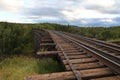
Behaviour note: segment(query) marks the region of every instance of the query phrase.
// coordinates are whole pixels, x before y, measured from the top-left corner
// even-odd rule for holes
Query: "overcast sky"
[[[22,23],[32,23],[49,22],[58,23],[75,25],[80,26],[107,26],[120,25],[120,0],[0,0],[0,21],[4,21]]]

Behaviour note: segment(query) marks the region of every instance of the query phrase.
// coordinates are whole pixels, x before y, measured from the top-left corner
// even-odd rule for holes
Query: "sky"
[[[38,23],[49,22],[54,23],[67,24],[79,26],[116,26],[120,25],[120,0],[0,0],[0,21],[14,22],[17,23]]]

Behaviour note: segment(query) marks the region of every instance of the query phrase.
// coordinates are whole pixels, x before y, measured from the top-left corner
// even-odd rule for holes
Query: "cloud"
[[[22,8],[24,5],[23,1],[18,0],[20,1],[16,0],[0,0],[0,11],[13,12],[18,12],[21,8],[22,10]]]
[[[30,16],[54,16],[52,17],[56,16],[60,16],[60,14],[59,10],[57,10],[53,8],[45,7],[47,8],[44,7],[42,8],[38,8],[26,10],[25,13],[26,14]]]
[[[28,23],[29,22],[54,22],[66,24],[79,25],[77,26],[84,25],[101,25],[106,26],[106,24],[109,25],[114,25],[112,24],[118,25],[118,23],[120,15],[120,1],[118,0],[82,0],[51,0],[53,1],[47,0],[1,0],[0,3],[0,17],[2,17],[0,20],[5,20],[15,22],[15,21],[20,22]],[[6,16],[5,19],[2,16]],[[11,17],[9,16],[10,14],[11,16]],[[12,18],[13,16],[13,20]],[[4,13],[6,14],[3,14]],[[15,15],[17,16],[14,16]]]
[[[87,9],[94,10],[96,10],[104,14],[113,14],[111,15],[115,14],[114,15],[120,14],[120,4],[119,6],[120,2],[119,0],[106,0],[102,1],[98,0],[90,1],[92,0],[86,0],[86,3],[82,5]]]

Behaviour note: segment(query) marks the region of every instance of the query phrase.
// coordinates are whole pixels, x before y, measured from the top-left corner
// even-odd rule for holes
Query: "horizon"
[[[67,25],[82,26],[100,26],[107,27],[116,26],[120,26],[119,22],[120,20],[120,1],[118,0],[104,0],[106,1],[97,0],[91,1],[93,0],[61,0],[59,3],[59,0],[55,0],[51,1],[47,0],[19,0],[21,1],[13,0],[1,0],[0,3],[0,22],[4,22],[21,23],[54,23]]]

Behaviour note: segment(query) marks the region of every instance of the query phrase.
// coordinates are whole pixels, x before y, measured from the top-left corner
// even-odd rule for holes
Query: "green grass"
[[[120,42],[120,38],[116,38],[118,39],[111,39],[106,42]]]
[[[39,61],[36,69],[37,69],[37,73],[42,74],[55,72],[59,72],[63,71],[63,67],[56,61],[51,58],[45,58]]]
[[[61,71],[63,70],[59,63],[51,58],[49,58],[38,60],[38,59],[23,57],[24,56],[20,57],[13,56],[15,57],[4,59],[6,60],[0,61],[0,80],[23,80],[24,77],[29,75],[40,74],[55,72]]]

